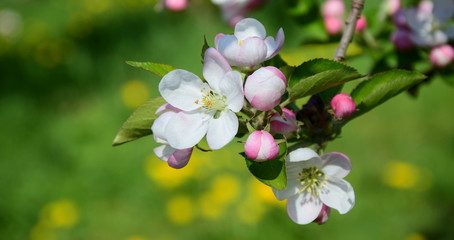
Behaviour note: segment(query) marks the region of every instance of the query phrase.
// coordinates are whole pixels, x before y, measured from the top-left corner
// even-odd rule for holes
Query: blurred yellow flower
[[[281,207],[285,207],[286,205],[286,201],[281,201],[277,200],[272,191],[271,187],[268,186],[262,183],[256,179],[255,178],[251,178],[249,182],[250,192],[250,193],[258,199],[262,201],[267,203],[276,205]]]
[[[79,219],[79,212],[76,205],[72,201],[65,199],[61,200],[49,203],[41,212],[41,219],[46,222],[52,227],[57,228],[66,228],[71,227],[77,223]]]
[[[168,201],[167,206],[167,215],[170,220],[174,223],[179,224],[187,224],[191,222],[194,216],[193,205],[191,200],[188,196],[180,195],[175,197],[174,197]]]
[[[422,235],[418,233],[414,233],[410,235],[408,235],[408,236],[403,239],[405,240],[426,240],[426,238]]]
[[[265,207],[263,202],[259,201],[258,202],[256,198],[251,195],[250,195],[244,199],[239,205],[238,203],[236,210],[236,214],[239,220],[244,223],[248,224],[253,225],[257,224],[263,217],[265,213],[267,208]]]
[[[432,173],[427,169],[421,168],[417,166],[404,162],[396,161],[390,161],[385,167],[384,171],[382,175],[382,179],[384,183],[392,187],[400,189],[411,189],[423,191],[428,189],[432,184]]]
[[[195,169],[196,163],[190,161],[186,167],[180,169],[176,169],[169,167],[167,163],[157,158],[153,153],[146,161],[145,165],[145,169],[147,176],[162,187],[167,188],[172,188],[176,187],[180,185],[189,178],[194,176]]]
[[[122,88],[121,91],[121,95],[123,103],[128,107],[133,109],[138,107],[149,99],[149,95],[150,95],[147,85],[143,82],[139,80],[131,80],[127,82],[126,82]]]
[[[33,227],[30,233],[30,240],[53,240],[57,239],[56,233],[55,233],[54,229],[48,226],[47,224],[40,221]]]
[[[96,14],[100,14],[110,9],[112,5],[112,4],[111,0],[85,0],[82,2],[84,6],[88,11]]]
[[[215,201],[219,202],[223,204],[227,204],[231,202],[236,199],[238,195],[240,190],[240,184],[238,179],[233,176],[228,174],[225,174],[220,176],[213,180],[211,187],[212,194],[215,200]]]
[[[148,239],[142,236],[135,235],[133,236],[128,237],[124,240],[148,240]]]
[[[225,204],[223,204],[217,201],[213,195],[209,193],[205,193],[207,194],[202,194],[199,198],[197,202],[200,215],[208,219],[217,219],[222,216],[225,211]]]

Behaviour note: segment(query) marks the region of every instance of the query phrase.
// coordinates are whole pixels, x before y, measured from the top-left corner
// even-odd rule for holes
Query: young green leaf
[[[362,82],[352,91],[351,95],[356,104],[359,111],[356,112],[350,119],[361,115],[377,106],[411,87],[425,79],[425,75],[418,72],[398,69],[379,73],[374,75]]]
[[[362,75],[357,72],[357,70],[342,63],[326,59],[316,59],[306,62],[295,68],[291,75],[288,85],[289,85],[289,97],[291,101],[318,93],[324,90],[362,77]]]
[[[126,63],[131,66],[144,69],[160,77],[162,77],[168,73],[169,72],[176,69],[175,67],[168,65],[156,63],[148,62],[139,62],[127,61]]]
[[[265,184],[276,189],[281,190],[285,189],[287,182],[286,172],[285,165],[285,157],[287,154],[287,144],[288,143],[284,142],[279,144],[280,152],[279,156],[275,159],[262,162],[257,162],[249,159],[245,156],[246,163],[249,170],[256,178]]]
[[[167,102],[161,97],[157,97],[148,101],[135,110],[122,126],[113,141],[112,145],[117,146],[127,142],[129,142],[148,135],[152,134],[151,127],[154,121],[158,117],[155,113],[158,108]]]
[[[201,53],[202,63],[203,64],[205,53],[208,48],[210,48],[210,47],[206,39],[206,36],[204,36],[204,44],[203,44]]]

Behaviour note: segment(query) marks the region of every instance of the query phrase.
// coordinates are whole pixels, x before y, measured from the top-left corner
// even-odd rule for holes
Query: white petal
[[[208,125],[207,115],[201,112],[178,112],[175,116],[171,118],[165,129],[167,140],[170,146],[177,149],[183,149],[190,148],[196,145],[203,137],[207,133]]]
[[[294,162],[307,161],[312,159],[320,161],[320,158],[318,154],[313,150],[309,148],[299,148],[293,151],[288,154],[287,158],[289,161],[290,162]]]
[[[175,111],[174,113],[169,111],[164,113],[157,118],[153,123],[152,127],[151,128],[155,141],[159,143],[166,144],[167,144],[167,139],[165,129],[168,123],[172,117],[176,115]]]
[[[166,145],[162,145],[157,147],[153,150],[156,156],[161,160],[167,162],[170,155],[171,156],[176,150],[177,149],[170,147],[172,146]]]
[[[209,88],[207,84],[202,82],[199,77],[192,73],[185,70],[178,69],[168,73],[164,76],[159,84],[159,90],[163,98],[169,103],[175,107],[185,111],[191,111],[196,109],[200,106],[194,102],[202,98],[202,94],[201,89],[205,88]]]
[[[342,179],[328,179],[327,183],[323,189],[322,188],[320,194],[320,198],[324,204],[339,211],[339,213],[344,214],[351,210],[355,203],[355,198],[353,189],[351,185],[346,181]]]
[[[287,183],[287,185],[285,189],[283,190],[272,189],[274,194],[278,200],[283,200],[291,197],[297,194],[301,186],[300,181],[292,179],[289,179]]]
[[[433,13],[434,17],[438,19],[439,21],[443,22],[448,20],[451,19],[454,14],[454,1],[450,0],[435,0],[434,4]]]
[[[329,177],[333,177],[341,179],[348,175],[352,167],[351,163],[348,157],[345,155],[341,153],[331,152],[333,153],[328,153],[321,156],[322,164],[322,170],[325,175],[329,178]]]
[[[219,91],[219,83],[226,73],[232,71],[232,69],[227,61],[216,49],[212,48],[208,48],[204,54],[204,58],[203,75],[209,84],[215,91]]]
[[[289,216],[295,223],[300,224],[308,224],[314,221],[318,216],[322,208],[323,204],[319,198],[315,198],[308,194],[299,194],[292,197],[287,200],[287,211]]]
[[[237,116],[232,111],[228,110],[221,113],[218,119],[212,118],[209,123],[207,134],[207,141],[210,148],[215,150],[223,147],[231,141],[238,132],[238,125],[239,125]]]
[[[235,66],[237,65],[236,58],[238,56],[240,49],[240,47],[238,43],[238,39],[233,35],[226,35],[219,39],[217,50],[226,58],[230,65]]]
[[[216,49],[220,49],[218,48],[220,39],[226,35],[222,33],[220,33],[216,35],[215,38],[214,42],[215,44]]]
[[[262,39],[266,38],[266,31],[263,25],[258,20],[251,18],[245,18],[236,24],[234,34],[238,39],[240,41],[250,37],[258,37]]]
[[[225,75],[221,82],[220,87],[220,93],[226,97],[226,103],[229,109],[230,109],[234,112],[238,112],[242,109],[244,101],[244,93],[242,83],[242,78],[240,73],[236,71],[231,71]]]
[[[284,32],[282,28],[280,28],[276,36],[276,40],[274,40],[274,38],[270,36],[265,39],[265,43],[267,46],[267,54],[266,59],[269,59],[275,56],[281,49],[284,43],[285,37]]]
[[[261,63],[266,60],[267,51],[267,47],[264,40],[260,38],[256,37],[252,37],[243,41],[239,48],[236,57],[235,55],[236,66],[241,67],[251,67]]]

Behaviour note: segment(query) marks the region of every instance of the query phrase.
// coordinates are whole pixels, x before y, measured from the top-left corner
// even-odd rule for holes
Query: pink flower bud
[[[332,209],[324,204],[323,204],[322,208],[318,216],[314,221],[315,222],[321,225],[322,224],[326,223],[328,221],[330,214],[330,209]]]
[[[326,17],[322,20],[324,20],[324,24],[325,28],[329,35],[335,35],[341,32],[343,28],[343,23],[341,19],[334,17]]]
[[[351,96],[345,93],[341,93],[339,94],[338,94],[331,100],[330,105],[334,112],[334,117],[337,119],[342,119],[347,118],[352,115],[355,111],[356,109],[356,105],[354,101],[352,100]]]
[[[430,53],[430,61],[437,67],[444,67],[451,63],[454,59],[454,48],[451,46],[446,44],[446,45],[439,46],[432,49]]]
[[[343,18],[345,11],[345,5],[343,1],[341,0],[329,0],[324,3],[323,2],[322,11],[322,16],[325,18],[330,17],[339,18]]]
[[[386,3],[386,9],[388,13],[388,14],[393,15],[401,8],[401,5],[400,0],[387,0]]]
[[[257,70],[247,78],[244,89],[246,98],[254,108],[263,111],[268,111],[272,109],[278,105],[286,89],[286,85],[287,81],[283,73],[278,69],[269,65],[268,67],[263,67]]]
[[[249,159],[254,160],[258,162],[262,162],[267,160],[271,160],[277,157],[280,151],[279,147],[274,140],[273,136],[266,131],[262,130],[260,131],[256,131],[249,135],[246,141],[245,146],[245,154]]]
[[[188,0],[164,0],[164,6],[168,9],[174,11],[180,11],[184,10],[187,6],[187,4]]]
[[[193,148],[181,149],[175,149],[168,145],[162,145],[160,146],[155,148],[154,151],[155,155],[161,160],[167,162],[169,166],[173,168],[178,169],[182,168],[187,165],[189,161],[192,154]]]
[[[364,30],[367,26],[367,21],[364,15],[363,15],[357,20],[356,27],[356,31],[360,32],[364,31]]]
[[[287,137],[292,137],[293,134],[297,131],[298,127],[296,123],[296,117],[294,113],[288,109],[283,107],[282,111],[285,118],[284,120],[279,113],[275,113],[271,119],[270,124],[270,130],[272,134],[282,134]]]
[[[414,44],[411,38],[411,33],[408,31],[403,29],[399,29],[396,31],[392,33],[391,39],[393,43],[397,50],[402,51],[407,51],[413,48],[414,46]]]

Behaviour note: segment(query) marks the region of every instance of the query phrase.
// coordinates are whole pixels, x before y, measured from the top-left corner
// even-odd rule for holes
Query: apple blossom
[[[320,215],[324,205],[337,210],[342,214],[344,214],[351,210],[355,203],[355,198],[353,189],[351,185],[343,179],[351,171],[351,164],[349,159],[345,154],[335,152],[325,154],[321,156],[311,149],[307,148],[299,148],[289,153],[286,157],[287,187],[283,190],[273,189],[273,192],[278,200],[282,200],[287,199],[287,211],[290,218],[297,224],[307,224],[312,222],[317,219]]]
[[[272,134],[282,134],[288,138],[292,137],[298,129],[298,127],[296,123],[296,115],[290,110],[286,108],[283,108],[282,111],[284,118],[278,113],[275,113],[273,116],[270,120],[270,130]]]
[[[160,146],[155,148],[154,151],[155,155],[160,159],[168,163],[170,167],[178,169],[186,166],[190,159],[194,147],[183,149],[176,149],[170,146],[165,136],[165,130],[168,123],[171,118],[175,116],[179,112],[181,112],[181,110],[174,107],[169,104],[165,104],[159,108],[155,113],[161,115],[154,122],[151,129],[153,133],[155,141],[164,144]]]
[[[284,75],[280,70],[275,67],[271,66],[266,66],[268,67],[263,67],[257,70],[247,78],[244,89],[246,99],[250,102],[253,107],[259,110],[264,111],[268,111],[272,109],[278,105],[280,101],[283,94],[285,93],[287,81]]]
[[[282,29],[279,29],[275,39],[270,36],[266,37],[266,31],[263,25],[258,20],[251,18],[247,18],[238,22],[235,26],[234,35],[227,35],[220,33],[215,38],[215,44],[216,48],[227,60],[231,66],[235,66],[243,68],[253,68],[257,65],[275,56],[283,46],[284,40],[284,33]]]
[[[248,158],[255,161],[259,162],[263,162],[263,161],[275,159],[279,154],[280,150],[272,135],[266,131],[263,130],[259,131],[255,131],[249,135],[246,141],[245,146],[245,153]]]
[[[159,84],[159,90],[162,96],[168,103],[177,108],[182,110],[169,119],[168,123],[165,127],[165,136],[170,146],[177,149],[183,149],[193,147],[206,135],[207,141],[210,148],[215,149],[220,149],[232,140],[237,133],[239,124],[238,119],[235,113],[241,110],[243,106],[244,97],[241,74],[232,70],[228,63],[215,48],[210,48],[205,51],[204,60],[203,75],[207,82],[203,82],[199,77],[192,73],[181,69],[174,70],[165,75]]]
[[[430,59],[433,64],[438,67],[444,67],[451,63],[454,59],[454,48],[451,46],[447,44],[440,46],[432,49],[430,53]]]
[[[342,93],[338,94],[331,100],[330,105],[334,112],[334,117],[337,119],[342,119],[347,118],[353,114],[356,110],[356,105],[351,96],[345,93]]]

